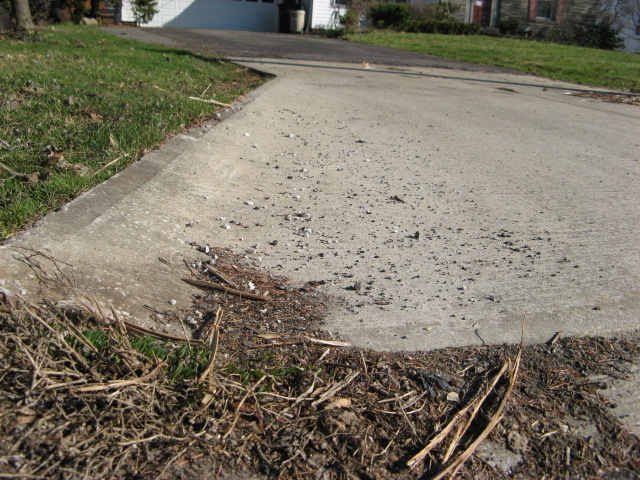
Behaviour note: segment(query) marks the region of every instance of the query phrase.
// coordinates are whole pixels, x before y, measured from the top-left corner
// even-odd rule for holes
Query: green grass
[[[34,37],[24,40],[0,36],[0,162],[22,175],[38,173],[40,179],[34,183],[0,169],[0,242],[47,212],[58,207],[114,174],[172,135],[214,114],[219,107],[190,99],[189,95],[199,97],[210,84],[205,96],[227,103],[263,82],[262,77],[239,67],[177,49],[139,43],[113,36],[94,27],[65,26],[40,30]],[[105,165],[120,157],[118,161],[100,173],[95,173]]]
[[[640,92],[640,55],[622,52],[591,49],[523,39],[512,39],[481,36],[460,36],[429,34],[419,34],[384,32],[345,35],[346,39],[363,43],[387,46],[400,49],[482,64],[495,65],[553,79],[593,86],[636,92]]]

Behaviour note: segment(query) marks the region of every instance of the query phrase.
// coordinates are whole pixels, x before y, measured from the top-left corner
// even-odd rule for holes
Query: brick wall
[[[565,0],[563,19],[563,23],[584,24],[592,24],[596,22],[599,0]]]
[[[500,18],[503,19],[515,18],[523,22],[526,21],[528,14],[528,0],[502,0],[500,7]]]
[[[558,22],[540,20],[532,21],[528,21],[530,0],[501,0],[500,15],[500,20],[505,20],[511,18],[519,19],[522,28],[528,27],[535,34],[544,34],[544,31],[554,26]],[[582,24],[591,24],[595,23],[597,16],[599,0],[563,0],[561,16],[561,23]]]

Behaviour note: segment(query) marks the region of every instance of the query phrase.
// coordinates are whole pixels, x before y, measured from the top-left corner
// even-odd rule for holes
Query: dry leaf
[[[30,183],[38,183],[40,176],[36,171],[25,176],[25,179]]]
[[[31,422],[35,417],[35,415],[22,415],[17,417],[15,422],[15,426],[18,426],[25,425]]]
[[[82,176],[89,176],[91,173],[91,169],[85,165],[76,163],[69,163],[62,161],[64,162],[59,163],[57,167],[64,169],[68,171],[72,171]]]
[[[51,151],[48,155],[48,159],[47,164],[50,165],[60,165],[60,164],[64,163],[64,155],[62,151]]]
[[[118,143],[114,136],[110,133],[109,136],[109,141],[111,145],[115,148],[118,148]]]
[[[339,398],[331,402],[326,406],[325,410],[327,410],[335,408],[345,408],[350,407],[352,403],[351,399],[347,398]]]

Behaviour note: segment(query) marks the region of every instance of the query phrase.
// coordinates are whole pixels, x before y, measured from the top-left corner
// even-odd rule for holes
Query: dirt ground
[[[356,348],[318,328],[333,300],[320,293],[322,285],[315,282],[299,285],[257,269],[241,257],[225,249],[208,249],[209,260],[185,266],[185,281],[198,288],[192,308],[153,313],[158,329],[155,334],[80,299],[50,301],[45,305],[33,305],[3,290],[0,395],[0,477],[5,478],[171,478],[194,479],[233,478],[395,479],[440,478],[497,479],[581,478],[640,479],[640,443],[637,435],[618,418],[625,408],[606,395],[610,387],[637,374],[640,338],[563,338],[560,334],[543,345],[452,348],[430,352],[388,353]],[[183,378],[169,373],[166,360],[143,358],[130,346],[140,334],[155,335],[166,349],[184,349],[187,343],[209,359]],[[46,275],[57,280],[60,294],[68,293],[65,276]],[[183,338],[165,332],[177,324],[182,325]],[[97,329],[110,340],[86,341]],[[40,254],[31,257],[42,267]],[[60,341],[72,348],[63,351]]]

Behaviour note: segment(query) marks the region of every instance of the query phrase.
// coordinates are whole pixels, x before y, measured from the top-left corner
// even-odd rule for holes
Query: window
[[[552,20],[555,18],[553,4],[554,2],[551,0],[538,0],[536,8],[536,18]]]
[[[562,14],[562,8],[563,0],[529,0],[529,21],[542,20],[546,20],[555,21],[556,23],[560,22]]]

